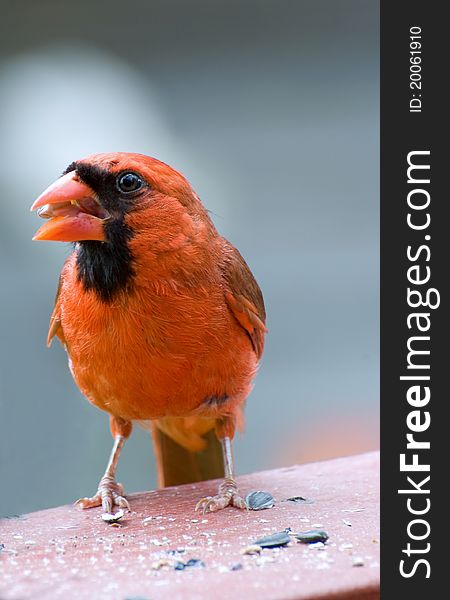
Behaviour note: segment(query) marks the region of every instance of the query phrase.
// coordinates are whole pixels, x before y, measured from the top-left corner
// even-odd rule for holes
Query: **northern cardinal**
[[[109,514],[115,505],[129,508],[122,486],[115,481],[116,467],[125,439],[131,434],[133,421],[142,423],[151,429],[157,457],[159,485],[171,485],[224,476],[217,495],[200,499],[195,509],[215,511],[230,505],[243,509],[247,506],[236,485],[231,443],[237,427],[242,426],[244,402],[250,391],[263,349],[266,330],[264,301],[259,287],[241,254],[218,233],[201,202],[186,179],[173,168],[153,158],[133,153],[94,154],[70,164],[62,176],[44,191],[30,208],[47,220],[32,239],[74,242],[74,249],[62,268],[48,335],[48,345],[56,334],[68,353],[69,368],[80,390],[92,404],[109,413],[114,445],[107,467],[93,498],[81,498],[77,504],[83,508],[101,506]]]

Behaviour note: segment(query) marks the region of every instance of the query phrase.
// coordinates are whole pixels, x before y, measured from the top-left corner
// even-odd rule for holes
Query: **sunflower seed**
[[[192,567],[205,567],[205,563],[201,560],[200,559],[192,558],[185,562],[180,561],[176,561],[174,565],[174,569],[177,570],[184,570],[185,568]]]
[[[185,564],[186,567],[205,567],[205,563],[201,560],[200,559],[192,558],[193,559],[189,559]]]
[[[270,493],[262,491],[255,491],[248,494],[246,498],[246,502],[250,510],[262,510],[272,508],[274,505],[274,498]]]
[[[287,531],[282,531],[259,539],[254,542],[254,544],[259,546],[262,548],[273,548],[277,547],[284,546],[290,542],[291,538]]]
[[[289,498],[288,498],[284,501],[287,501],[295,503],[310,504],[314,503],[314,500],[300,496],[294,496]]]
[[[295,538],[300,542],[309,544],[312,543],[320,542],[324,543],[328,540],[329,536],[325,531],[321,530],[310,530],[308,531],[302,532],[295,534]]]

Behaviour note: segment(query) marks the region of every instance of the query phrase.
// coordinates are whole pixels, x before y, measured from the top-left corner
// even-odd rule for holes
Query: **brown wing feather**
[[[59,299],[62,283],[62,275],[60,275],[56,294],[55,298],[54,307],[52,314],[50,318],[49,329],[47,339],[47,346],[50,347],[54,336],[57,335],[61,341],[64,346],[66,344],[64,336],[62,329],[60,317],[60,308]]]
[[[223,269],[226,285],[225,296],[228,306],[239,323],[248,333],[258,359],[262,356],[264,345],[264,337],[267,330],[265,325],[266,315],[262,293],[250,269],[237,249],[226,241],[227,259]]]

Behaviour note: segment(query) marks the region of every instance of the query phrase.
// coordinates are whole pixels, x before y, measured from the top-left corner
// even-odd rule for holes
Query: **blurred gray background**
[[[69,373],[65,353],[57,342],[46,350],[45,341],[58,275],[70,245],[31,242],[40,220],[27,211],[33,200],[70,162],[94,151],[137,151],[157,157],[185,173],[210,211],[218,228],[244,255],[262,287],[267,307],[269,333],[263,362],[247,407],[247,432],[235,442],[239,473],[367,450],[378,447],[379,139],[379,6],[375,0],[222,1],[168,0],[90,2],[24,1],[2,2],[0,85],[1,249],[0,514],[9,515],[65,503],[94,492],[111,447],[108,418],[82,398]],[[137,427],[122,456],[118,475],[129,493],[155,486],[155,470],[149,435]]]

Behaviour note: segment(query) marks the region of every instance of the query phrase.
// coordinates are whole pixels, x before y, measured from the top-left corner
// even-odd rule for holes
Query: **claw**
[[[213,497],[207,497],[200,500],[197,504],[195,508],[196,511],[203,509],[203,514],[210,512],[215,512],[224,508],[231,503],[231,498],[223,496],[217,496]]]
[[[216,512],[230,505],[240,509],[248,509],[248,506],[244,498],[241,497],[234,481],[226,480],[219,487],[219,493],[215,496],[208,496],[200,500],[195,507],[195,511],[199,511],[202,510],[204,514],[208,512]]]
[[[104,513],[112,514],[113,507],[117,506],[124,509],[130,510],[130,506],[128,501],[124,495],[124,490],[122,485],[111,480],[105,481],[101,480],[97,493],[92,497],[79,498],[74,504],[82,509],[86,509],[95,507],[102,506]]]
[[[199,500],[196,505],[194,510],[196,511],[200,511],[203,507],[203,513],[206,513],[207,509],[207,507],[212,498],[213,497],[209,496]]]
[[[249,507],[245,499],[240,496],[236,494],[232,496],[232,502],[233,506],[239,509],[244,509],[248,511]]]
[[[95,496],[91,497],[86,497],[78,499],[74,504],[76,506],[82,509],[86,509],[101,506],[102,504],[102,500],[100,494],[96,494]]]

